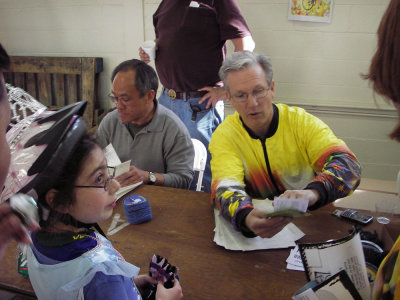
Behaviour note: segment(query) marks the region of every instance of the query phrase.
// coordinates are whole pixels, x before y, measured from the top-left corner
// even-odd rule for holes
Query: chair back
[[[196,191],[201,191],[202,181],[207,159],[207,150],[203,143],[200,141],[196,139],[192,138],[192,142],[194,147],[194,152],[195,150],[193,169],[196,172],[194,173],[198,172],[196,188]]]

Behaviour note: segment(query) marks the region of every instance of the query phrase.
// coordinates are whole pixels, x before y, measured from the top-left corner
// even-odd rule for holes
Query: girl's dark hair
[[[377,32],[378,40],[377,50],[372,59],[368,74],[362,76],[364,79],[368,79],[371,83],[374,91],[390,100],[400,106],[400,86],[398,82],[400,77],[400,1],[396,0],[391,0],[382,18]],[[400,123],[391,134],[390,137],[400,142]]]
[[[77,179],[81,173],[86,160],[94,149],[99,146],[92,136],[85,135],[82,139],[74,152],[73,152],[55,185],[52,187],[58,191],[53,200],[49,215],[46,221],[42,220],[40,224],[43,229],[50,227],[55,223],[60,221],[67,224],[74,224],[74,221],[69,214],[64,214],[56,210],[56,208],[68,207],[75,203],[74,188]],[[39,202],[46,203],[46,199],[39,199]]]

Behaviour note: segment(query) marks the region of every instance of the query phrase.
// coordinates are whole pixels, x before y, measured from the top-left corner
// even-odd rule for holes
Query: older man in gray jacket
[[[131,160],[130,171],[121,175],[116,179],[124,186],[142,181],[145,183],[187,189],[193,179],[193,169],[194,151],[190,136],[185,126],[172,111],[159,104],[156,99],[158,84],[158,79],[154,69],[140,60],[132,59],[121,63],[114,70],[112,74],[112,92],[109,96],[114,103],[117,109],[109,113],[102,121],[97,132],[97,139],[101,146],[105,147],[111,142],[121,161]]]

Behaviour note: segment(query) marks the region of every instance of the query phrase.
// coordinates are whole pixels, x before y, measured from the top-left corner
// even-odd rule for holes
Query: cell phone
[[[342,211],[337,209],[332,213],[335,215],[339,217],[354,221],[360,224],[364,225],[369,223],[373,220],[373,216],[362,213],[359,212],[353,209],[347,209],[344,211]]]

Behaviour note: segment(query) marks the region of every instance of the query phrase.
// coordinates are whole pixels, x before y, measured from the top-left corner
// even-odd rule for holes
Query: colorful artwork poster
[[[289,15],[288,19],[291,20],[305,21],[316,22],[331,23],[333,4],[333,0],[289,0]]]

